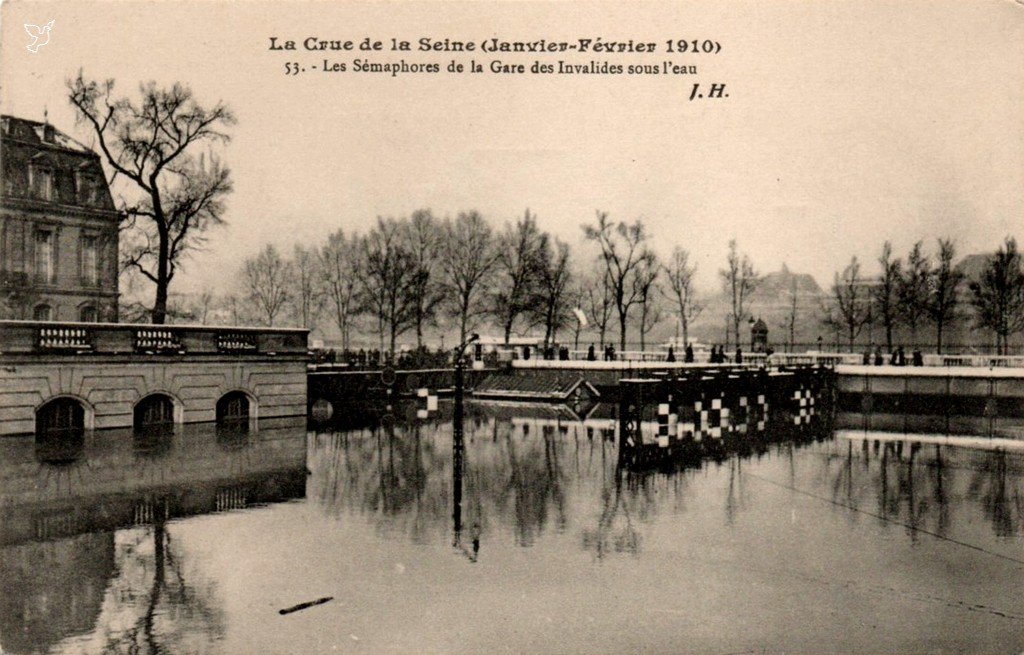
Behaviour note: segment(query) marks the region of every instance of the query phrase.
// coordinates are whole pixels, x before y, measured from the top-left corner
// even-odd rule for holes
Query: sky
[[[425,207],[442,216],[476,208],[498,225],[534,211],[542,228],[582,248],[582,224],[593,221],[597,209],[625,221],[644,220],[661,255],[678,245],[692,251],[701,285],[712,288],[732,237],[763,273],[782,267],[813,274],[823,286],[856,254],[869,274],[886,238],[903,254],[918,239],[955,238],[961,254],[990,251],[1007,235],[1024,236],[1024,4],[1010,0],[673,3],[459,2],[34,2],[12,0],[0,8],[0,112],[49,121],[87,144],[92,141],[67,104],[64,80],[82,68],[87,76],[115,79],[121,92],[134,94],[140,81],[187,82],[204,105],[224,101],[238,117],[231,142],[218,151],[235,179],[224,226],[211,233],[207,251],[193,255],[172,290],[222,289],[265,243],[317,245],[335,230],[364,231],[379,216],[404,216]],[[285,76],[285,63],[321,64],[324,53],[269,51],[271,36],[286,39],[453,39],[564,40],[596,38],[657,43],[657,54],[552,55],[467,53],[328,52],[331,62],[373,61],[462,62],[606,61],[625,65],[666,61],[698,66],[697,76],[562,75],[307,73]],[[711,38],[723,46],[717,55],[666,54],[665,40]],[[55,20],[50,43],[31,54],[23,23],[41,24]],[[689,101],[692,84],[725,83],[730,97]]]

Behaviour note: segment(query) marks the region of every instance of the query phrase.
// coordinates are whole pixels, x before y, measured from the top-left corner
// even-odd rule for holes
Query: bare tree
[[[697,297],[694,287],[694,276],[696,272],[696,265],[690,264],[688,251],[676,245],[667,265],[664,270],[670,291],[678,309],[679,323],[684,344],[689,344],[689,326],[700,314],[704,310],[704,305]]]
[[[99,82],[86,79],[80,70],[77,77],[67,81],[68,99],[76,111],[77,120],[88,124],[95,135],[106,163],[113,171],[112,181],[119,175],[127,179],[136,193],[121,201],[133,236],[125,240],[125,266],[138,272],[155,285],[155,298],[151,313],[151,322],[159,324],[166,321],[168,288],[185,255],[202,246],[207,228],[223,223],[224,201],[232,186],[228,169],[211,156],[208,164],[194,152],[205,145],[230,140],[224,128],[235,124],[235,117],[225,105],[219,103],[208,109],[198,104],[188,86],[177,83],[169,88],[157,88],[155,81],[140,86],[140,101],[113,97],[114,81]]]
[[[529,311],[536,303],[538,298],[543,252],[546,242],[546,235],[542,234],[536,225],[536,217],[526,210],[524,216],[513,225],[507,225],[505,229],[497,238],[496,282],[491,297],[492,311],[503,329],[505,344],[509,343],[514,326],[519,316],[534,317],[534,313]]]
[[[646,343],[646,336],[663,317],[662,309],[658,301],[660,290],[657,280],[662,267],[653,251],[648,251],[641,259],[641,263],[634,278],[634,283],[636,287],[640,314],[639,318],[640,346],[641,351],[645,351]]]
[[[292,296],[293,313],[300,326],[309,329],[313,329],[323,307],[325,298],[322,273],[320,269],[316,251],[297,244],[294,247],[292,266],[296,288]]]
[[[929,298],[929,286],[932,274],[930,260],[923,250],[923,243],[919,240],[912,248],[907,258],[906,265],[899,280],[898,289],[898,294],[900,313],[902,319],[911,330],[911,340],[916,346],[917,338],[917,329],[922,317],[927,317]]]
[[[927,307],[928,313],[936,328],[936,342],[937,352],[941,355],[942,349],[944,327],[955,319],[955,312],[959,302],[958,288],[963,278],[963,274],[954,268],[955,250],[955,243],[949,239],[938,239],[939,248],[937,268],[933,271],[930,283],[930,292]]]
[[[638,220],[632,224],[621,222],[614,224],[610,221],[606,212],[597,211],[596,226],[583,225],[585,239],[597,242],[600,247],[602,260],[604,264],[614,306],[618,313],[619,327],[620,350],[626,350],[629,311],[639,300],[639,288],[635,281],[637,273],[642,261],[649,251],[646,247],[647,235],[646,230],[642,222]]]
[[[1024,267],[1015,239],[1008,237],[998,251],[991,256],[980,280],[971,283],[972,301],[976,311],[976,320],[979,327],[990,329],[996,334],[998,355],[1007,355],[1008,338],[1011,334],[1024,329]]]
[[[760,280],[748,255],[739,253],[736,240],[732,239],[729,243],[729,253],[727,259],[727,268],[719,271],[725,291],[731,301],[731,319],[735,343],[740,344],[739,328],[744,316],[747,312],[750,299]]]
[[[600,348],[605,348],[608,324],[611,319],[614,301],[608,272],[603,263],[599,261],[599,268],[586,278],[587,282],[584,299],[586,303],[587,313],[593,321],[599,335]]]
[[[197,319],[201,325],[206,325],[208,320],[210,311],[214,303],[214,296],[210,289],[204,288],[195,299],[192,312],[196,321]]]
[[[414,320],[417,348],[422,348],[424,328],[435,323],[437,312],[443,299],[439,280],[440,270],[441,226],[428,209],[414,211],[406,227],[407,246],[416,265],[417,271],[412,284],[412,291],[414,298]]]
[[[459,212],[455,221],[446,221],[443,231],[442,262],[443,279],[450,308],[458,321],[460,343],[464,343],[479,316],[487,311],[483,300],[486,283],[492,276],[497,259],[497,253],[491,228],[477,211]]]
[[[360,280],[366,305],[372,309],[377,320],[381,349],[385,349],[385,336],[389,345],[388,351],[394,356],[398,336],[415,326],[416,308],[415,288],[418,272],[417,265],[403,238],[403,225],[396,220],[379,218],[376,227],[360,240],[363,264],[360,270]]]
[[[344,351],[351,347],[351,329],[354,318],[359,313],[359,281],[363,264],[360,255],[357,240],[346,237],[344,231],[340,229],[328,236],[327,242],[319,251],[319,267],[326,300],[333,311],[335,323],[339,330]]]
[[[554,340],[558,330],[572,320],[572,309],[579,303],[579,298],[574,296],[570,263],[570,251],[568,245],[556,239],[553,241],[545,234],[541,248],[538,269],[538,289],[535,295],[536,301],[531,311],[545,328],[544,346],[548,347]],[[577,330],[576,339],[578,343],[578,331],[583,326],[577,321]]]
[[[890,241],[886,241],[883,247],[882,254],[878,261],[881,267],[881,273],[878,284],[873,287],[873,298],[876,309],[875,313],[881,320],[885,330],[887,351],[892,351],[893,343],[892,334],[900,316],[899,291],[902,274],[902,261],[898,258],[892,260],[892,246]]]
[[[259,254],[246,260],[244,267],[245,283],[249,298],[263,321],[269,326],[273,326],[275,320],[291,299],[291,290],[294,284],[291,264],[281,257],[275,246],[268,244]]]
[[[857,336],[870,317],[870,296],[868,291],[860,278],[860,264],[855,255],[841,274],[837,273],[834,280],[833,289],[833,296],[834,312],[830,312],[831,322],[836,323],[847,333],[849,347],[852,351]]]

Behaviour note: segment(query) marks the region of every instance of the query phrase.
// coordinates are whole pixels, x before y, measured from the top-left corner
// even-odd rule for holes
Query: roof
[[[582,378],[577,371],[534,369],[526,375],[491,374],[473,389],[474,396],[539,398],[554,399],[566,399],[581,385],[585,386],[587,392],[593,397],[600,395],[596,389]]]
[[[49,124],[2,114],[0,118],[0,138],[2,142],[2,194],[5,199],[21,200],[34,205],[65,205],[111,212],[115,210],[99,155]],[[51,172],[52,196],[48,198],[41,197],[31,185],[30,168],[35,165],[41,165]]]

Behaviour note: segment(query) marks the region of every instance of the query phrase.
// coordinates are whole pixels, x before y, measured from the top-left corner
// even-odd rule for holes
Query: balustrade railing
[[[275,328],[226,328],[211,326],[151,325],[0,320],[0,356],[36,354],[73,355],[92,356],[102,354],[132,354],[153,356],[221,354],[275,356],[285,354],[306,356],[308,331],[303,329]]]
[[[178,334],[175,330],[168,329],[148,328],[140,328],[135,330],[135,348],[136,352],[161,352],[174,351],[179,352],[183,350],[182,344]]]
[[[89,330],[82,327],[41,327],[38,331],[38,347],[43,350],[86,350],[92,347]]]

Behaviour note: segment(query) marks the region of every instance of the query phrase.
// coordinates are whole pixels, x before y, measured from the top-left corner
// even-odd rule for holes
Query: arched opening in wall
[[[85,305],[79,309],[79,318],[80,322],[85,322],[90,323],[97,322],[98,316],[96,307],[92,305]]]
[[[71,462],[79,457],[84,446],[84,440],[86,413],[85,408],[77,399],[62,397],[47,402],[36,411],[35,424],[36,450],[38,459],[51,463]]]
[[[173,400],[169,395],[157,393],[147,396],[138,402],[134,409],[134,420],[133,425],[137,435],[142,432],[144,436],[161,436],[173,432],[175,420],[175,409]]]
[[[248,432],[254,414],[252,404],[248,395],[241,391],[233,391],[226,394],[219,399],[216,406],[216,422],[219,430],[236,433],[244,433]]]
[[[53,320],[53,312],[52,307],[46,304],[39,304],[34,307],[33,312],[33,320],[40,321],[48,321]]]

